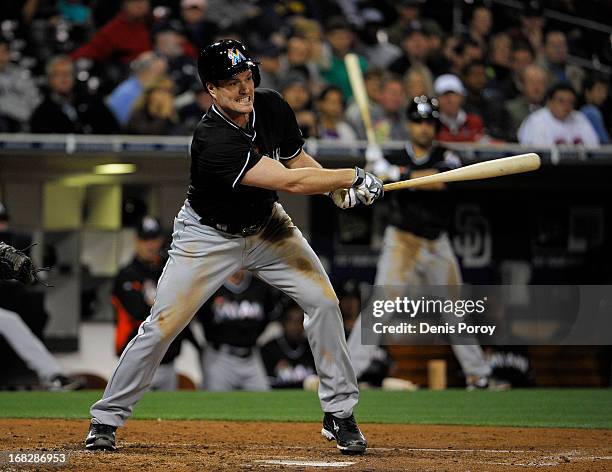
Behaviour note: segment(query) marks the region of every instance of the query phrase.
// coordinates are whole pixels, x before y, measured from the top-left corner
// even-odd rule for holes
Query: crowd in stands
[[[408,139],[404,109],[414,96],[435,95],[439,99],[441,122],[437,138],[449,142],[519,142],[537,147],[558,144],[594,146],[609,143],[612,120],[612,106],[608,97],[610,77],[573,64],[569,53],[604,63],[612,60],[609,39],[593,39],[592,32],[549,21],[544,15],[545,2],[524,2],[522,11],[502,9],[494,2],[425,2],[421,0],[328,0],[324,1],[206,0],[4,0],[0,15],[0,132],[172,135],[189,135],[210,104],[210,98],[197,78],[197,51],[217,39],[230,37],[243,40],[260,62],[262,86],[279,90],[295,112],[304,137],[344,140],[365,139],[365,129],[355,105],[343,59],[348,52],[357,53],[364,72],[376,136],[380,142]],[[555,3],[576,16],[591,15],[595,2],[564,1]],[[452,15],[454,4],[460,4],[462,25],[458,26]]]

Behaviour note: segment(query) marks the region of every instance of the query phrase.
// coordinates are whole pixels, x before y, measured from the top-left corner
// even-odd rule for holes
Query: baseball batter
[[[390,225],[385,230],[382,252],[378,263],[375,285],[386,286],[438,285],[460,285],[462,281],[459,266],[446,231],[450,216],[451,201],[447,192],[435,191],[443,189],[444,184],[435,184],[421,190],[392,192],[391,199]],[[404,150],[389,154],[386,160],[379,150],[367,156],[369,164],[374,172],[390,180],[405,180],[452,169],[461,166],[458,156],[451,151],[433,143],[439,123],[439,114],[436,99],[421,96],[415,98],[406,110],[411,141],[407,143]],[[491,370],[479,345],[453,345],[452,349],[464,372],[468,388],[483,388],[488,386]],[[362,346],[361,341],[361,322],[357,320],[348,341],[351,356],[358,378],[369,365],[378,346]]]
[[[157,296],[150,314],[123,353],[101,399],[91,407],[92,422],[86,440],[87,449],[115,449],[115,429],[123,425],[148,386],[161,359],[172,340],[183,329],[206,300],[238,269],[245,269],[292,297],[305,311],[304,324],[320,378],[319,397],[324,414],[322,434],[344,453],[362,454],[368,446],[352,414],[359,395],[356,378],[348,355],[337,298],[319,259],[277,200],[277,189],[300,194],[329,194],[339,207],[348,208],[360,202],[368,206],[383,195],[382,181],[361,169],[324,169],[302,149],[303,142],[293,111],[277,92],[255,89],[259,82],[259,68],[244,46],[236,40],[221,40],[206,47],[198,55],[198,73],[214,103],[195,130],[191,148],[191,183],[186,201],[175,220],[173,238],[168,260],[158,284]]]

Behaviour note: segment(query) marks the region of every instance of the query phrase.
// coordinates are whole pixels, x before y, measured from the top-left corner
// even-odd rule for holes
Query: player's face
[[[254,92],[255,88],[252,71],[248,70],[234,76],[229,79],[219,81],[219,86],[209,85],[209,91],[218,106],[231,118],[235,120],[237,119],[241,120],[248,119],[247,115],[253,111]]]
[[[432,120],[424,120],[419,122],[413,121],[408,121],[408,126],[411,142],[419,147],[427,149],[431,146],[436,134],[436,123]]]
[[[146,239],[136,239],[136,252],[139,259],[146,262],[150,263],[154,263],[158,261],[160,256],[160,252],[164,241],[163,237],[156,237],[158,238]]]

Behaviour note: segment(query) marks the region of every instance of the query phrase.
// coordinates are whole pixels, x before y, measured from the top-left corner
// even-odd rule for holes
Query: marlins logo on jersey
[[[229,49],[227,50],[227,54],[229,58],[232,62],[232,66],[233,66],[247,59],[245,57],[237,48],[232,48],[234,49]]]
[[[232,300],[222,296],[217,296],[214,300],[212,308],[214,316],[215,322],[220,324],[226,321],[237,320],[244,320],[248,319],[260,321],[265,318],[263,308],[261,304],[255,301],[243,300]]]

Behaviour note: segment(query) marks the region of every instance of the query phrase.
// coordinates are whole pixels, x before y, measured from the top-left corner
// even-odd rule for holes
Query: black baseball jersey
[[[225,344],[238,347],[252,347],[271,319],[276,318],[276,302],[278,298],[274,289],[246,272],[243,281],[238,285],[227,282],[207,301],[199,311],[197,315],[202,324],[207,342],[213,345]]]
[[[152,266],[144,263],[135,257],[132,262],[120,270],[115,280],[112,295],[112,303],[115,310],[116,320],[115,343],[115,349],[117,356],[121,354],[131,339],[136,335],[141,324],[149,315],[156,294],[157,282],[162,272],[162,267],[161,263]],[[162,364],[170,363],[179,355],[183,334],[179,334],[171,344],[163,359]]]
[[[452,208],[452,198],[447,191],[431,191],[412,189],[406,189],[392,192],[390,196],[391,205],[390,224],[398,228],[428,239],[436,239],[448,226]],[[412,147],[409,142],[403,150],[389,153],[386,158],[393,164],[406,168],[406,172],[401,176],[401,180],[408,179],[410,171],[433,168],[441,172],[462,166],[458,156],[450,150],[440,146],[434,146],[427,155],[420,158],[415,157]]]
[[[196,128],[191,146],[191,184],[188,191],[188,200],[200,217],[213,219],[218,223],[231,225],[259,223],[270,215],[273,203],[278,199],[275,191],[241,185],[241,178],[265,156],[279,160],[288,160],[297,156],[302,149],[303,141],[294,113],[290,107],[277,92],[269,89],[257,89],[255,93],[254,106],[247,128],[242,128],[226,118],[216,105],[212,106]]]
[[[269,378],[270,384],[273,388],[302,388],[304,379],[307,377],[316,373],[314,359],[310,347],[306,338],[303,338],[301,343],[291,343],[284,335],[270,341],[261,348],[261,355]]]

